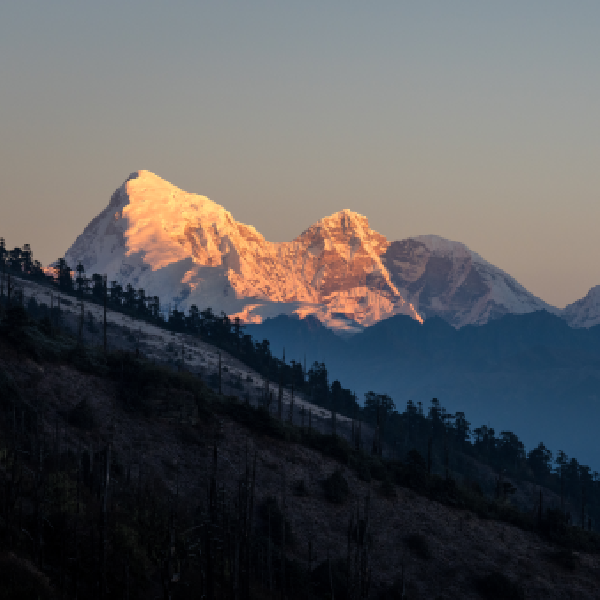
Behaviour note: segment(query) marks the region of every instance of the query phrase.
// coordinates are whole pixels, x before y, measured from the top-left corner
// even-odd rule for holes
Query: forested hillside
[[[560,449],[599,470],[600,458],[596,441],[596,424],[600,418],[600,326],[578,329],[570,328],[563,319],[543,311],[521,315],[506,315],[485,325],[463,327],[458,331],[439,318],[427,319],[423,325],[399,315],[376,324],[349,339],[342,340],[313,319],[294,319],[283,316],[265,321],[262,325],[249,325],[245,330],[257,339],[268,338],[278,353],[283,346],[291,357],[307,355],[309,361],[326,362],[331,379],[338,379],[361,395],[374,388],[388,394],[403,405],[410,399],[427,405],[432,397],[438,397],[450,413],[465,412],[474,426],[491,423],[496,429],[514,431],[530,450],[542,441],[557,454]]]
[[[200,589],[209,597],[268,597],[283,588],[289,597],[330,597],[333,586],[337,597],[406,597],[494,597],[489,590],[505,588],[505,597],[558,597],[576,587],[583,594],[597,586],[599,485],[590,469],[560,453],[555,463],[543,443],[528,452],[514,433],[472,426],[464,413],[449,414],[434,397],[428,407],[411,401],[399,412],[388,394],[367,392],[362,406],[341,381],[331,381],[325,364],[274,358],[268,342],[255,342],[224,315],[216,316],[211,311],[171,316],[162,326],[186,330],[250,365],[265,382],[275,382],[280,394],[250,395],[242,384],[236,397],[219,394],[223,373],[204,381],[181,362],[162,365],[144,358],[143,352],[111,350],[83,343],[77,331],[68,333],[60,305],[50,307],[18,293],[22,277],[43,277],[6,263],[0,294],[0,358],[2,514],[4,557],[2,567],[10,576],[9,598],[29,584],[31,594],[106,598],[114,593],[136,597],[193,597]],[[291,390],[310,405],[328,408],[318,430],[311,410],[294,411]],[[101,304],[109,299],[104,281],[97,296]],[[60,273],[51,285],[60,293]],[[135,310],[122,301],[120,311]]]

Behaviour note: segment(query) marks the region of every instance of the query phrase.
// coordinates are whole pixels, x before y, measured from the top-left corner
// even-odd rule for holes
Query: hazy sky
[[[106,206],[112,193],[132,171],[147,168],[183,189],[209,196],[273,241],[290,240],[319,218],[346,207],[369,216],[371,226],[391,239],[434,233],[463,243],[509,273],[542,299],[561,307],[585,295],[591,286],[600,284],[600,3],[552,1],[326,2],[151,2],[22,1],[1,3],[0,12],[0,233],[11,247],[31,242],[36,257],[46,263],[62,255],[89,221]]]

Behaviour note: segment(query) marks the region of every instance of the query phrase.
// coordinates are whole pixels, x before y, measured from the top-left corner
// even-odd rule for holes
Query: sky
[[[482,1],[357,2],[353,1],[154,2],[19,1],[0,5],[0,233],[11,247],[31,243],[35,257],[46,264],[63,255],[90,220],[106,206],[114,190],[135,170],[147,169],[185,190],[208,196],[273,241],[291,240],[320,218],[347,207],[368,216],[371,227],[392,240],[432,233],[466,244],[547,302],[561,307],[580,298],[600,282],[598,251],[600,212],[600,35],[600,2]]]

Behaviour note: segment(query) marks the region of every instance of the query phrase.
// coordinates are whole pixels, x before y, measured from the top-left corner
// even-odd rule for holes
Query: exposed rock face
[[[367,218],[346,209],[317,222],[292,242],[270,243],[251,226],[237,222],[228,211],[205,197],[185,192],[146,170],[132,175],[114,194],[108,207],[92,221],[64,256],[73,269],[80,260],[88,272],[106,273],[110,281],[145,289],[147,295],[158,295],[163,303],[169,302],[185,311],[194,303],[201,309],[210,306],[217,312],[222,310],[250,322],[260,322],[264,317],[284,313],[295,313],[303,317],[311,313],[335,329],[356,330],[391,315],[401,313],[422,320],[414,308],[406,302],[393,283],[381,259],[389,244],[385,237],[370,229]]]
[[[521,314],[543,309],[553,312],[557,310],[533,295],[506,273],[488,262],[462,244],[431,235],[417,237],[391,243],[382,259],[400,293],[411,302],[424,318],[440,316],[456,327],[471,324],[482,324],[508,313]]]
[[[600,285],[591,288],[585,297],[573,303],[568,305],[561,311],[561,315],[568,323],[571,327],[589,327],[600,324]]]

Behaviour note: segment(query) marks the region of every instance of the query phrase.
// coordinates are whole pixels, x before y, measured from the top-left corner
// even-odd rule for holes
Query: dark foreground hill
[[[438,317],[429,319],[422,325],[405,316],[396,316],[380,322],[344,341],[312,319],[299,320],[283,316],[245,329],[257,339],[269,339],[276,354],[284,348],[288,357],[301,360],[306,353],[308,364],[315,360],[326,363],[331,379],[337,378],[360,395],[370,390],[389,394],[400,409],[409,401],[428,403],[432,397],[437,397],[448,410],[465,412],[474,425],[492,423],[497,430],[506,429],[513,431],[531,448],[542,441],[556,452],[560,449],[579,458],[597,470],[600,466],[596,432],[600,421],[600,326],[583,329],[570,328],[561,318],[544,311],[521,315],[508,315],[481,326],[467,326],[457,330]]]
[[[49,323],[32,323],[19,308],[11,309],[0,324],[0,493],[3,501],[0,525],[0,598],[332,598],[383,598],[595,598],[600,584],[600,542],[596,535],[568,525],[557,510],[547,510],[550,495],[544,491],[542,510],[517,511],[504,487],[496,499],[482,494],[479,483],[430,474],[422,456],[412,451],[401,461],[382,458],[352,447],[344,439],[285,422],[236,398],[217,395],[196,376],[166,370],[130,353],[109,353],[78,347],[73,339],[47,327]]]

